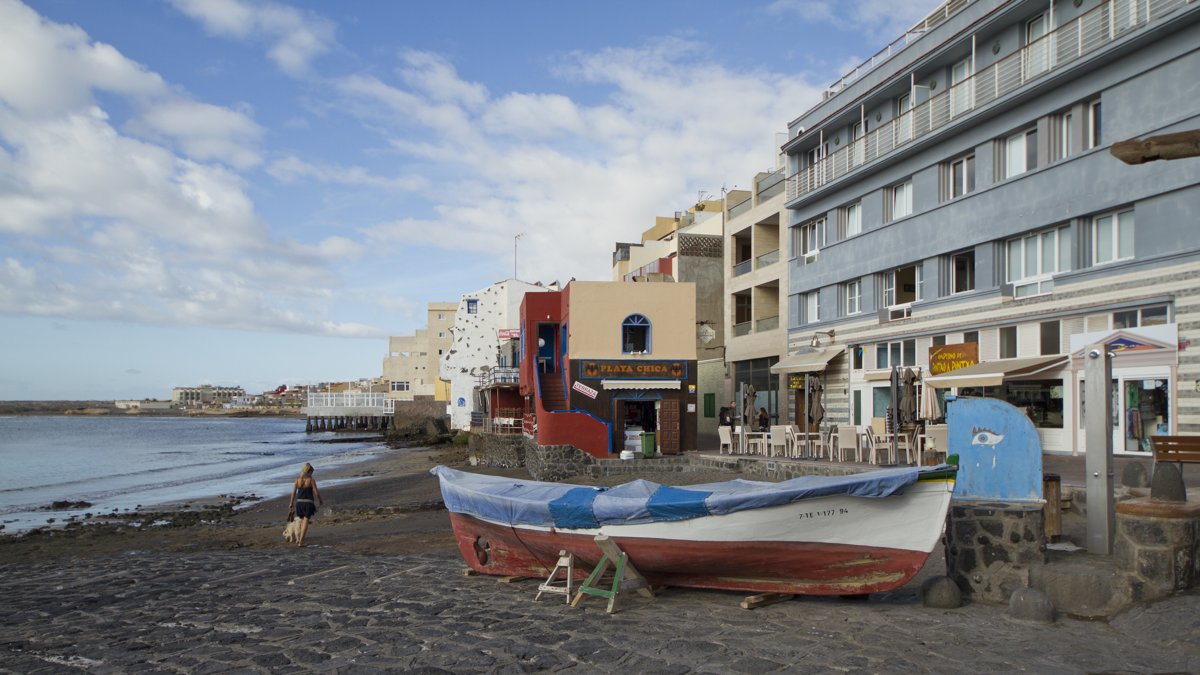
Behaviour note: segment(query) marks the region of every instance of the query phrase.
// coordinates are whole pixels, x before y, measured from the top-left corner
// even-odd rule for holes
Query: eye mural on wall
[[[972,435],[971,442],[973,445],[994,446],[1003,441],[1005,436],[997,433],[989,429],[978,427],[972,427]]]

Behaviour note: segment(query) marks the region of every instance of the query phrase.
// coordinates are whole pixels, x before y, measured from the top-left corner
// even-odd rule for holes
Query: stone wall
[[[525,466],[526,460],[526,451],[530,444],[528,440],[522,435],[471,434],[468,443],[470,464],[474,466],[482,466],[502,468],[513,468]]]
[[[1200,586],[1200,501],[1179,502],[1156,501],[1149,498],[1138,498],[1117,503],[1116,528],[1113,551],[1117,569],[1124,577],[1129,586],[1130,599],[1135,602],[1144,602],[1168,596],[1178,591]]]
[[[1030,568],[1046,564],[1046,555],[1043,508],[1040,503],[1012,503],[952,501],[947,528],[947,573],[969,597],[982,601],[1007,602],[1014,590],[1030,586]]]

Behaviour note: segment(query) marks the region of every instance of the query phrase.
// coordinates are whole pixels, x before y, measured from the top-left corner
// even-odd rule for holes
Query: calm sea
[[[337,436],[331,433],[305,433],[303,420],[267,418],[102,417],[69,416],[32,416],[0,418],[0,520],[5,526],[1,533],[10,534],[46,524],[50,517],[59,523],[72,515],[94,514],[221,495],[282,496],[305,460],[320,469],[369,458],[387,449],[377,442],[321,443]],[[63,500],[89,502],[93,506],[75,511],[48,511],[50,503]]]

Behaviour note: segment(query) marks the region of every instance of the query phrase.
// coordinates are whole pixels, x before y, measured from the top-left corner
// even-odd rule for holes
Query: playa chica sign
[[[580,379],[686,379],[688,375],[688,363],[682,360],[668,361],[612,360],[581,360],[580,365]]]
[[[969,342],[960,344],[937,345],[929,348],[930,375],[936,376],[970,366],[975,365],[979,362],[978,351],[978,343]]]

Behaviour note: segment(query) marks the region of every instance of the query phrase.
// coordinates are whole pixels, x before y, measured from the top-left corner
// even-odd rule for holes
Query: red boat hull
[[[654,585],[813,595],[850,595],[890,591],[913,579],[929,556],[919,551],[842,544],[763,541],[703,542],[611,536],[643,575]],[[515,528],[496,524],[467,515],[451,512],[450,517],[460,551],[470,567],[480,573],[505,576],[547,577],[564,549],[576,557],[576,574],[582,579],[602,557],[591,535],[553,530]]]

